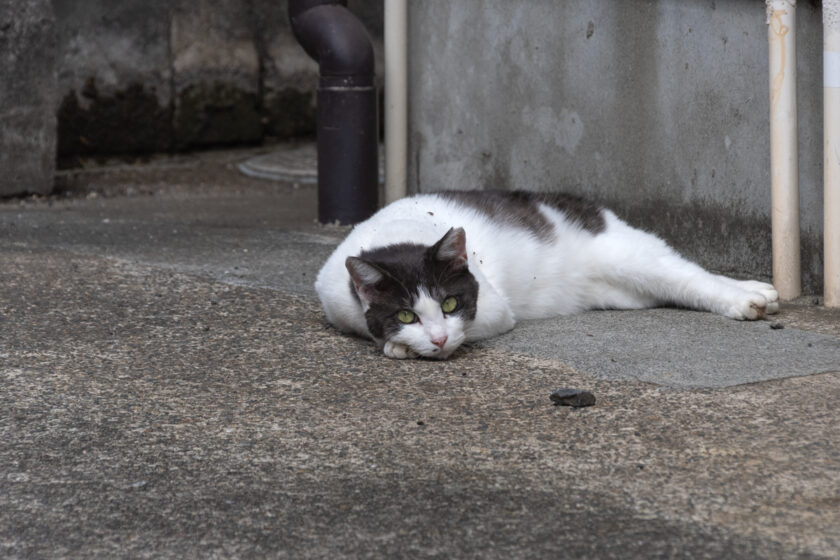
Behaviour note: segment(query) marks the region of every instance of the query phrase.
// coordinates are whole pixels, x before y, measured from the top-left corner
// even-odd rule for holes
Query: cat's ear
[[[431,249],[436,260],[445,262],[449,262],[454,269],[462,269],[467,267],[466,236],[463,228],[452,228]]]
[[[360,297],[369,303],[374,299],[377,293],[376,286],[384,277],[384,273],[376,266],[358,257],[351,256],[346,259],[345,264],[350,275],[355,288]]]

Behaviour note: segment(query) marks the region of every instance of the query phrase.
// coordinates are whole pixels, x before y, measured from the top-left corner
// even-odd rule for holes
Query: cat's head
[[[442,359],[449,357],[464,341],[466,331],[475,318],[478,295],[478,283],[468,269],[465,233],[462,228],[452,228],[433,246],[407,243],[396,244],[364,252],[358,257],[348,257],[345,263],[351,278],[351,290],[357,295],[364,310],[369,331],[381,345],[390,342],[405,345],[421,356]]]

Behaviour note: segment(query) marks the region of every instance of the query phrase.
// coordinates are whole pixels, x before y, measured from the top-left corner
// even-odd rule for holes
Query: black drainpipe
[[[317,94],[318,219],[322,223],[354,224],[364,220],[376,211],[378,202],[378,170],[377,95],[374,83],[374,57],[372,44],[365,28],[346,7],[347,0],[288,0],[288,13],[294,35],[309,56],[319,63],[320,78]]]

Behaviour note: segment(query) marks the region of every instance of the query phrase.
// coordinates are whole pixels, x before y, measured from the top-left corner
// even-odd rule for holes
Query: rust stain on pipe
[[[771,104],[775,110],[776,101],[778,100],[785,77],[786,65],[786,46],[784,38],[791,29],[782,22],[782,17],[788,14],[786,10],[777,10],[772,13],[769,25],[779,44],[780,56],[780,61],[778,73],[773,77],[771,89]]]

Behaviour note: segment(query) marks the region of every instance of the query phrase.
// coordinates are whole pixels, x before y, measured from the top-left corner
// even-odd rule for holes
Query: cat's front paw
[[[420,355],[406,345],[389,341],[384,344],[383,351],[386,356],[396,359],[411,359],[419,357]]]

